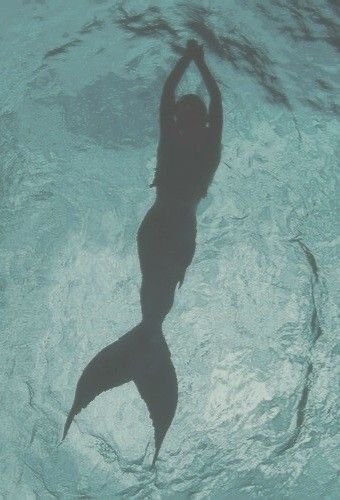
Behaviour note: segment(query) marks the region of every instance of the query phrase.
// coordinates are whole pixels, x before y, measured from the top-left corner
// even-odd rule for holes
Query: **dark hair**
[[[199,96],[195,94],[186,94],[177,101],[175,105],[175,114],[178,124],[186,126],[194,124],[205,124],[207,121],[207,115],[208,117],[207,109],[205,104]]]

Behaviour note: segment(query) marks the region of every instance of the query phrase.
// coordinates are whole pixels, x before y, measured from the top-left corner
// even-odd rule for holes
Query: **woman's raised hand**
[[[203,45],[199,45],[196,40],[190,39],[187,43],[186,51],[186,55],[197,63],[203,62],[204,58],[204,56]]]

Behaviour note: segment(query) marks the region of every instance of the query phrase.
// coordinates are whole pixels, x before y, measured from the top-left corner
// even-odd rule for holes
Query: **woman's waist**
[[[153,207],[163,212],[171,212],[175,217],[175,214],[183,216],[187,215],[191,217],[196,217],[196,213],[198,202],[198,200],[194,199],[189,199],[176,194],[177,193],[166,193],[159,189],[157,189],[156,199],[154,203]]]
[[[160,173],[156,176],[154,181],[151,186],[157,188],[157,197],[168,203],[174,200],[182,205],[197,205],[201,198],[205,196],[207,191],[208,185],[207,179],[197,171],[194,176],[186,176],[184,172],[180,175],[176,175],[176,172],[168,173]]]
[[[196,212],[194,208],[190,206],[183,207],[182,205],[164,202],[164,200],[156,200],[145,216],[138,231],[140,237],[160,241],[165,241],[169,238],[173,241],[195,240],[197,227]]]

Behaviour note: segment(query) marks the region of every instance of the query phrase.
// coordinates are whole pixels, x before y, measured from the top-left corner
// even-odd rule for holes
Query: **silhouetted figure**
[[[177,378],[162,331],[162,324],[173,303],[176,286],[183,283],[186,270],[192,260],[195,251],[196,223],[196,209],[199,201],[206,193],[220,160],[223,113],[220,91],[204,60],[203,48],[193,41],[189,41],[185,52],[167,79],[162,93],[160,109],[160,135],[157,166],[153,183],[157,191],[156,201],[146,215],[138,231],[138,250],[143,282],[140,290],[142,322],[129,332],[95,356],[82,373],[77,386],[74,402],[65,425],[63,438],[65,437],[74,417],[102,392],[130,381],[134,381],[149,410],[155,432],[155,450],[153,464],[157,458],[162,442],[175,414],[177,403]],[[210,95],[209,112],[198,95],[188,94],[175,102],[175,90],[190,61],[195,61]]]

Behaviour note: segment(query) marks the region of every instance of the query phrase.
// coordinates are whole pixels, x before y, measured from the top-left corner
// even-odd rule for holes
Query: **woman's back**
[[[192,135],[181,133],[174,123],[173,127],[168,127],[167,135],[161,136],[158,148],[157,163],[154,180],[151,186],[156,186],[158,197],[164,197],[188,203],[197,203],[201,198],[206,196],[208,188],[220,159],[220,148],[216,148],[216,144],[211,131],[208,126],[193,131]]]

